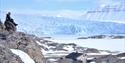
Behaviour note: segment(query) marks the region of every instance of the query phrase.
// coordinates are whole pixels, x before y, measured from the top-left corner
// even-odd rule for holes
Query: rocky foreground
[[[22,61],[22,58],[21,58],[17,55],[13,53],[11,49],[15,50],[19,50],[26,53],[28,55],[29,55],[30,58],[36,63],[45,63],[45,60],[43,54],[42,56],[42,52],[39,46],[35,41],[36,37],[31,35],[26,34],[22,32],[15,32],[11,34],[7,31],[1,28],[0,29],[0,63],[24,63],[26,62]],[[25,60],[27,60],[26,58]]]

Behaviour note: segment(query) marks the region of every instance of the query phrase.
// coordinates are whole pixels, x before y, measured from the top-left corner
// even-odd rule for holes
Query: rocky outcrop
[[[89,53],[99,53],[99,50],[93,48],[89,48],[84,52]]]
[[[21,50],[25,52],[33,59],[35,59],[33,60],[37,63],[44,63],[44,59],[43,61],[44,58],[42,54],[41,50],[37,43],[35,41],[35,39],[34,39],[28,35],[24,34],[26,33],[19,32],[15,32],[17,33],[14,33],[8,36],[6,41],[9,43],[5,44],[10,48],[20,49]],[[6,44],[11,44],[9,45]]]
[[[23,63],[20,58],[11,52],[10,49],[18,49],[23,51],[29,55],[35,62],[36,63],[45,63],[45,60],[43,54],[42,56],[42,52],[38,44],[35,42],[37,39],[35,39],[35,36],[23,33],[24,32],[15,32],[11,34],[8,32],[4,30],[3,29],[1,33],[0,31],[0,63]]]
[[[2,22],[0,20],[0,31],[2,32],[4,30],[4,26]]]
[[[5,21],[4,25],[5,25],[6,28],[5,29],[11,33],[15,32],[16,31],[16,27],[13,23],[9,21]]]

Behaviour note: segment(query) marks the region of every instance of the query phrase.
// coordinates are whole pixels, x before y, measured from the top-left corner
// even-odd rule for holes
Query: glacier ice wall
[[[29,33],[39,35],[51,35],[49,36],[54,35],[93,35],[97,34],[95,35],[100,34],[125,34],[125,24],[120,23],[108,22],[93,21],[83,20],[75,20],[66,18],[56,17],[40,16],[16,16],[18,17],[14,17],[16,18],[15,21],[19,24],[18,29],[19,30]]]

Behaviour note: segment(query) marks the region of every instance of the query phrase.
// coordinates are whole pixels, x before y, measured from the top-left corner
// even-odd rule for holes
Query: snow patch
[[[97,63],[95,62],[89,62],[92,63]]]
[[[68,51],[74,51],[74,50],[73,46],[66,46],[62,49],[64,49]]]
[[[38,41],[36,41],[37,44],[41,46],[43,45]]]
[[[125,59],[125,57],[119,57],[119,59]]]
[[[108,55],[110,54],[106,54],[98,53],[87,53],[87,55]]]
[[[111,54],[105,51],[100,51],[101,54]]]
[[[44,44],[42,44],[38,41],[36,41],[37,44],[46,48],[49,49],[49,46],[48,46]]]
[[[16,49],[10,49],[12,52],[13,53],[19,56],[24,63],[35,63],[34,60],[32,60],[28,54],[20,50]]]
[[[47,52],[48,51],[46,51],[42,48],[41,47],[41,51],[44,56]]]

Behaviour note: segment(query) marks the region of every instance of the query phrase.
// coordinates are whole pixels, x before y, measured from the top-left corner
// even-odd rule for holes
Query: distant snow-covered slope
[[[82,19],[92,20],[101,21],[109,21],[114,22],[125,23],[125,14],[124,16],[125,12],[125,4],[111,5],[113,4],[109,5],[106,5],[100,8],[101,7],[97,8],[96,8],[93,10],[88,11],[82,16],[80,17],[84,17]]]

